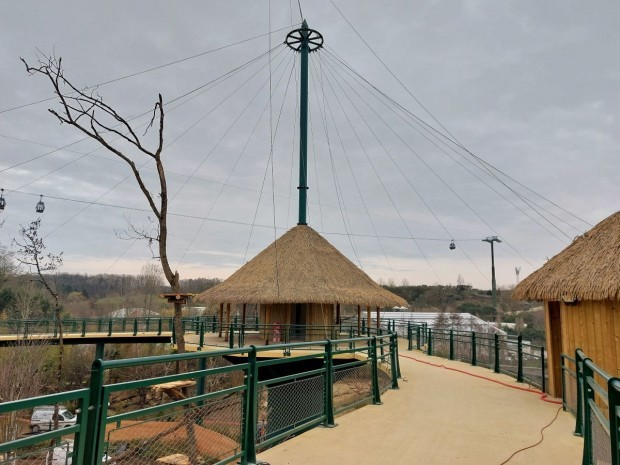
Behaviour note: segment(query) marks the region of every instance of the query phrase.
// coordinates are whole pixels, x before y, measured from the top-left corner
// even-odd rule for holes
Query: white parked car
[[[55,419],[55,406],[39,406],[34,408],[31,418],[30,424],[30,428],[33,433],[37,433],[43,431],[49,431],[54,429]],[[58,429],[73,426],[76,424],[77,416],[62,406],[58,406]]]

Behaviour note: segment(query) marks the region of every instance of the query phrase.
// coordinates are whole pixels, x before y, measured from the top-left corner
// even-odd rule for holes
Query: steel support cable
[[[370,125],[359,110],[351,98],[344,90],[333,74],[332,77],[357,114],[362,120],[375,139],[392,162],[398,169],[403,177],[409,184],[415,193],[435,219],[443,228],[450,238],[454,237],[448,230],[415,187],[409,180],[405,174],[400,168]],[[403,225],[412,238],[413,234],[402,215],[399,209],[380,176],[376,167],[370,158],[367,151],[363,149],[367,159],[375,174],[384,191]],[[441,279],[431,264],[428,258],[418,243],[416,241],[416,246],[424,258],[429,267],[434,273],[436,278],[441,282]],[[348,115],[345,115],[357,139],[361,141],[350,120]],[[332,92],[340,104],[340,100],[332,86]]]
[[[404,84],[392,71],[387,65],[379,56],[352,24],[332,0],[330,2],[359,38],[377,59],[399,84],[415,101],[445,132],[452,138],[453,142],[460,145],[455,136],[451,134],[449,130],[443,126],[443,125],[430,111]]]
[[[353,229],[349,216],[341,186],[338,177],[335,160],[331,148],[331,140],[329,136],[329,128],[326,108],[328,107],[327,98],[324,87],[322,75],[320,81],[321,86],[322,102],[322,107],[318,98],[318,93],[315,82],[313,84],[315,89],[317,104],[323,121],[326,138],[328,143],[330,159],[330,165],[335,188],[343,222],[345,228],[345,232],[349,232],[349,240],[353,253],[356,258],[361,269],[364,269],[358,253],[355,238],[352,233]],[[336,125],[335,121],[332,117],[332,124],[336,130]]]
[[[579,221],[591,227],[591,224],[541,194],[537,192],[488,162],[461,145],[457,144],[452,140],[420,118],[377,87],[365,78],[337,54],[324,47],[327,54],[332,55],[334,60],[338,62],[346,69],[355,76],[363,81],[387,100],[406,114],[426,131],[455,153],[462,157],[497,181],[503,183],[495,173],[499,173],[509,180],[522,187],[536,196],[554,206]],[[542,206],[534,202],[534,204],[570,227],[579,231],[579,229],[547,210]],[[464,151],[478,162],[478,164],[474,163],[454,148],[454,145]]]
[[[383,255],[394,279],[396,278],[392,265],[388,257],[382,242],[378,235],[375,225],[370,214],[365,200],[354,172],[352,168],[348,154],[340,132],[337,125],[335,123],[334,115],[330,105],[327,102],[327,108],[331,117],[337,137],[344,155],[345,159],[366,214],[368,218],[375,237],[379,245]],[[341,110],[348,122],[362,150],[366,153],[366,151],[340,101],[337,99],[339,105]],[[322,92],[325,93],[323,81],[323,77],[322,66],[320,72],[320,79]],[[314,74],[317,75],[316,65],[313,65]],[[319,66],[321,61],[319,57]],[[328,80],[328,85],[331,85]]]
[[[233,43],[222,46],[187,57],[160,65],[119,77],[108,80],[100,83],[85,87],[83,91],[94,89],[109,84],[148,73],[149,72],[161,69],[200,57],[241,44],[257,39],[261,38],[267,35],[289,29],[293,24],[285,26],[271,32],[262,34]],[[56,97],[47,98],[10,108],[0,110],[0,114],[27,107],[52,100]]]
[[[243,262],[246,263],[247,256],[251,239],[256,222],[256,220],[262,197],[267,176],[269,169],[270,163],[273,163],[271,156],[273,152],[270,152],[265,169],[258,199],[252,222],[249,236],[244,255]],[[280,108],[274,132],[274,142],[277,135],[281,118],[281,117],[292,78],[293,71],[296,69],[292,65],[291,70]],[[270,228],[275,226],[271,225]]]
[[[269,80],[265,80],[251,99],[242,110],[237,117],[220,138],[217,142],[194,169],[190,175],[186,178],[181,186],[173,195],[171,200],[175,198],[185,187],[188,183],[214,152],[215,150],[232,129],[266,85]],[[194,127],[211,114],[245,85],[262,71],[266,66],[257,70],[257,71],[247,79],[231,93],[223,99],[178,136],[169,144],[171,145],[189,132]],[[280,67],[287,57],[283,56],[276,69]]]
[[[71,221],[81,214],[91,206],[87,205],[58,226],[46,234],[45,238],[63,227]],[[98,197],[95,201],[98,201],[107,195],[127,180],[131,178],[132,174],[130,173]],[[176,142],[180,137],[178,137],[165,146],[166,149]],[[147,160],[138,167],[141,169],[147,165],[150,160]],[[174,107],[171,111],[188,102],[186,101],[180,103]],[[233,95],[239,88],[239,87],[233,91],[227,98]],[[94,151],[104,148],[100,146],[93,150]],[[81,157],[73,161],[74,162],[84,157]],[[140,127],[149,123],[146,123],[137,127]],[[219,83],[213,85],[214,88]],[[64,165],[65,166],[73,162],[71,162]],[[114,140],[118,140],[118,137],[114,139]],[[241,85],[244,85],[247,80]],[[202,91],[205,92],[210,89]],[[187,178],[186,181],[187,184]]]
[[[481,171],[491,178],[504,186],[554,228],[569,239],[571,238],[535,208],[535,206],[539,208],[568,226],[579,231],[579,229],[564,220],[545,208],[516,191],[491,171],[488,167],[477,164],[455,149],[453,145],[449,144],[442,138],[438,137],[436,132],[431,131],[428,127],[420,123],[418,118],[410,113],[405,111],[398,103],[396,107],[408,116],[423,130],[433,138],[445,146],[450,150]],[[558,237],[522,208],[513,202],[475,174],[458,161],[441,147],[433,140],[392,108],[371,92],[371,89],[376,91],[389,102],[393,104],[395,102],[375,87],[369,84],[370,88],[362,87],[379,102],[391,111],[430,143],[477,179],[502,198],[556,238],[565,243],[564,239]],[[337,65],[342,63],[338,60],[332,58]],[[359,82],[358,76],[354,74],[354,78]],[[352,73],[345,67],[344,70],[348,73]],[[368,80],[361,79],[368,84]],[[371,108],[369,104],[364,100],[365,103]]]
[[[443,185],[457,198],[484,224],[493,232],[497,235],[501,236],[475,209],[442,178],[405,140],[396,133],[395,134],[408,149]],[[518,255],[522,259],[527,262],[530,266],[534,267],[535,266],[510,243],[503,238],[504,243]]]
[[[227,187],[230,179],[234,173],[242,156],[245,152],[253,136],[269,105],[268,101],[264,107],[238,156],[237,156],[233,165],[227,176],[226,180],[221,185],[215,199],[204,217],[208,218],[217,204],[223,192],[225,187]],[[210,153],[223,141],[230,130],[239,120],[266,85],[266,82],[261,85],[258,91],[246,105],[242,111],[224,134],[218,141],[213,149]],[[206,219],[200,224],[182,255],[177,264],[177,268],[180,266],[203,227],[206,221]],[[276,86],[277,89],[286,71],[286,67],[285,67]],[[277,70],[284,60],[284,57],[276,69]]]
[[[280,295],[278,259],[277,240],[276,215],[275,192],[274,167],[274,162],[273,158],[274,148],[273,119],[272,102],[273,90],[272,92],[272,85],[271,58],[270,60],[269,79],[269,129],[270,149],[271,171],[272,197],[273,230],[274,236],[275,267],[276,281],[276,293],[278,300]],[[268,27],[271,31],[271,0],[268,0]],[[271,35],[269,35],[269,49],[271,49]],[[291,69],[294,70],[294,65]],[[286,92],[284,97],[286,97]]]
[[[351,234],[352,231],[345,204],[343,209],[344,200],[339,185],[332,148],[331,140],[329,136],[329,130],[325,108],[326,106],[326,96],[324,92],[322,94],[323,105],[322,107],[318,96],[318,92],[315,81],[312,81],[315,92],[315,97],[321,120],[323,123],[323,128],[327,142],[332,178],[334,183],[334,187],[343,224],[348,239],[353,253],[361,269],[363,270],[363,266],[358,254],[356,245],[353,237]]]
[[[558,236],[542,224],[534,217],[518,205],[504,195],[477,175],[447,152],[435,142],[429,138],[398,113],[388,106],[385,106],[430,143],[443,153],[455,163],[459,165],[471,175],[482,183],[507,202],[533,221],[539,226],[562,242],[566,243],[566,241]],[[389,129],[396,134],[396,132],[393,127],[386,122],[379,114],[351,85],[339,72],[332,68],[348,86],[383,123]],[[521,195],[508,186],[503,184],[531,208],[548,222],[550,221],[534,209]],[[570,239],[571,238],[555,225],[556,224],[551,223],[560,233]],[[368,89],[364,89],[376,98]],[[470,159],[465,158],[468,162],[473,164]],[[385,105],[385,103],[379,100],[379,102]],[[450,233],[444,228],[450,236]],[[474,164],[479,170],[479,167]]]
[[[319,180],[317,165],[317,156],[315,148],[315,137],[312,118],[310,113],[309,116],[309,123],[312,145],[313,164],[315,176],[316,188],[318,204],[320,225],[321,231],[324,227],[323,218],[323,209],[321,199],[320,178]]]
[[[299,88],[298,71],[296,67],[297,61],[295,60],[293,67],[295,68],[293,72],[295,79],[295,105],[292,129],[293,129],[293,133],[291,151],[291,160],[289,177],[289,181],[288,202],[286,219],[287,225],[290,217],[291,203],[293,196],[292,194],[293,190],[293,183],[294,177],[293,173],[296,148],[297,147],[296,140],[298,130],[299,116]],[[309,117],[310,123],[311,125],[311,120]]]
[[[215,83],[215,85],[206,90],[209,90],[229,78],[233,75],[267,55],[267,53],[261,53],[260,55],[206,83],[167,102],[168,105],[175,102],[208,86]],[[0,169],[0,173],[7,171],[44,157],[84,141],[91,140],[88,136],[82,138],[46,153],[34,157],[6,168]],[[133,116],[127,119],[128,122],[133,121],[143,116],[152,114],[152,110],[149,110],[138,115]],[[188,99],[187,101],[183,102],[168,110],[167,113],[169,113],[192,99]],[[119,125],[114,126],[118,127]]]

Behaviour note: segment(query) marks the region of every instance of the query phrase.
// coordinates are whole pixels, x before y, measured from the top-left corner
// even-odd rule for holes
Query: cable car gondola
[[[451,240],[450,244],[449,246],[450,250],[454,250],[456,247],[454,240]]]
[[[43,201],[42,200],[43,195],[40,195],[40,199],[38,203],[36,205],[36,212],[39,213],[43,213],[45,209],[45,205]]]
[[[0,189],[0,210],[4,210],[6,205],[6,202],[3,196],[4,188]]]

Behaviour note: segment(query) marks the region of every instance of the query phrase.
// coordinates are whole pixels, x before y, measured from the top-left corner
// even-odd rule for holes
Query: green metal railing
[[[562,375],[563,405],[564,409],[573,413],[576,417],[575,435],[583,436],[584,440],[583,465],[609,464],[614,465],[620,465],[620,446],[619,439],[620,417],[620,378],[612,377],[601,369],[579,349],[576,349],[574,358],[566,354],[562,354]]]
[[[396,334],[382,331],[375,336],[356,335],[342,339],[276,344],[122,360],[97,360],[93,363],[89,388],[81,390],[0,404],[0,420],[7,430],[15,431],[0,444],[0,464],[14,464],[18,458],[24,458],[24,463],[44,463],[61,448],[68,463],[79,464],[119,463],[130,464],[152,463],[159,458],[181,454],[192,464],[256,463],[256,452],[317,425],[334,426],[335,415],[364,403],[381,403],[381,395],[386,389],[398,387],[398,343]],[[27,434],[29,414],[36,406],[62,404],[79,411],[75,425],[38,434]],[[289,354],[279,358],[272,357],[273,350]]]
[[[510,339],[502,335],[469,331],[459,331],[451,329],[433,329],[425,325],[419,325],[409,322],[396,327],[396,333],[407,337],[409,350],[424,350],[426,354],[465,362],[475,366],[484,366],[498,373],[503,373],[513,377],[519,382],[525,382],[539,388],[545,393],[546,387],[546,357],[544,347],[524,344],[520,335],[515,339]]]

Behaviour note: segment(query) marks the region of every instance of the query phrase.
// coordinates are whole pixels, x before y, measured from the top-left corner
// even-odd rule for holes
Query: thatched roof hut
[[[193,300],[206,303],[247,304],[261,304],[261,320],[267,323],[279,322],[285,324],[333,324],[338,317],[334,318],[334,309],[341,304],[362,306],[374,308],[408,305],[405,300],[381,287],[319,234],[307,225],[297,225],[279,238],[223,282],[197,295]]]
[[[561,252],[549,260],[545,265],[522,281],[513,292],[513,299],[544,301],[549,372],[549,392],[557,396],[561,391],[561,377],[560,354],[565,353],[573,356],[576,349],[580,348],[601,367],[613,376],[620,375],[620,211],[598,223],[589,231],[577,238]]]
[[[381,307],[407,305],[405,300],[381,287],[326,240],[309,226],[297,225],[270,245],[223,282],[197,295],[194,300],[209,303],[300,303],[335,303]]]
[[[558,301],[563,300],[620,300],[620,212],[617,212],[599,223],[589,231],[575,239],[568,247],[548,261],[545,265],[522,281],[514,290],[513,298],[521,300]]]

